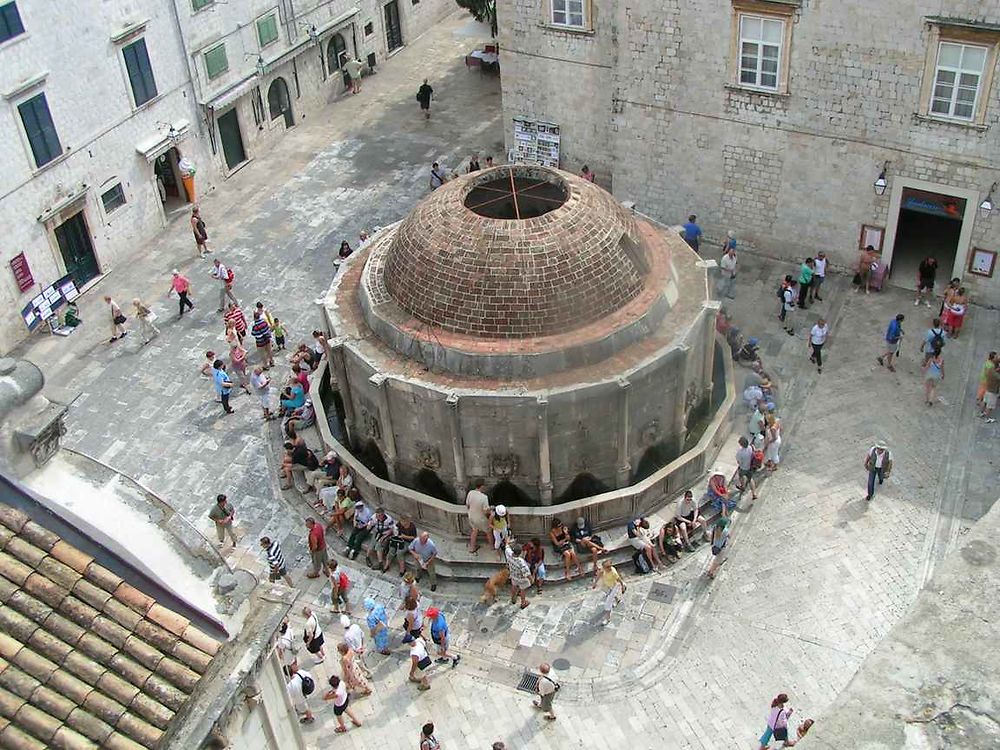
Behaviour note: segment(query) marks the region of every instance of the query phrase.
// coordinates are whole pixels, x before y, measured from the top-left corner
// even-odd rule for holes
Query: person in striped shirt
[[[269,567],[269,580],[272,582],[282,579],[289,587],[293,586],[290,576],[288,574],[280,544],[266,536],[259,539],[260,545],[265,553],[265,557]]]
[[[272,350],[272,334],[271,327],[267,319],[266,313],[262,313],[260,309],[254,311],[253,316],[253,323],[251,327],[251,333],[255,340],[257,349],[261,357],[260,362],[264,369],[268,369],[274,365]]]
[[[241,345],[247,331],[247,322],[242,310],[235,302],[231,302],[227,310],[224,315],[224,320],[227,327],[232,324]]]

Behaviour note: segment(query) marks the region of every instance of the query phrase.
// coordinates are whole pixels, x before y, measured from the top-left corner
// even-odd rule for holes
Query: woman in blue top
[[[302,407],[305,401],[305,393],[302,386],[297,381],[288,385],[282,395],[280,403],[283,411],[290,411]]]
[[[369,597],[364,600],[364,605],[367,612],[366,623],[369,629],[377,650],[384,655],[390,655],[389,644],[390,640],[387,614],[384,607],[373,599]]]
[[[936,398],[936,389],[937,385],[944,377],[943,359],[941,355],[941,348],[935,347],[923,366],[924,374],[924,383],[925,401],[928,406],[932,406]]]

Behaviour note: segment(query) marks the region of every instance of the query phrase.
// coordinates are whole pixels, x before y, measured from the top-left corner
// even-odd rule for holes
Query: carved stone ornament
[[[653,445],[659,440],[660,434],[660,424],[658,419],[653,419],[642,427],[639,433],[640,444],[647,447]]]
[[[370,411],[367,407],[362,406],[360,412],[360,421],[364,435],[378,441],[382,438],[380,423],[376,412]]]
[[[491,476],[506,478],[517,474],[519,469],[519,457],[513,453],[507,454],[492,454],[489,461],[490,471]]]
[[[440,454],[438,448],[427,443],[417,442],[416,446],[418,461],[424,468],[436,471],[441,468],[441,463]]]

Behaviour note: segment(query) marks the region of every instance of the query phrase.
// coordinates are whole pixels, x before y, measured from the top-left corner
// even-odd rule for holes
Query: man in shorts
[[[751,491],[753,500],[757,500],[756,485],[754,479],[755,469],[753,462],[754,451],[746,437],[741,436],[738,440],[740,447],[736,452],[738,482],[737,480],[737,487],[742,495],[748,487]]]
[[[543,663],[538,666],[540,673],[536,688],[539,698],[533,701],[533,705],[543,711],[543,716],[549,720],[555,720],[556,716],[553,711],[553,702],[556,690],[558,689],[557,683],[549,677],[550,667],[549,663]]]
[[[922,300],[927,307],[931,307],[930,299],[934,294],[933,290],[937,268],[937,261],[933,256],[929,256],[919,263],[918,269],[917,290],[914,306],[919,306]]]
[[[686,490],[683,497],[678,502],[675,517],[677,528],[686,551],[693,551],[691,540],[699,527],[702,531],[703,540],[707,542],[707,532],[704,518],[700,514],[698,505],[694,500],[692,490]]]
[[[437,663],[444,663],[451,661],[453,669],[462,658],[458,655],[454,655],[448,652],[449,640],[449,631],[446,618],[438,607],[429,607],[425,612],[425,620],[429,622],[432,641],[438,646],[438,652]]]
[[[292,587],[292,582],[288,574],[281,548],[279,543],[265,536],[260,538],[259,542],[261,547],[264,551],[266,560],[269,567],[269,578],[270,582],[277,582],[279,579],[284,581],[289,587]]]
[[[995,423],[996,419],[992,415],[997,405],[998,399],[998,393],[1000,393],[1000,374],[995,366],[984,368],[985,388],[982,400],[982,409],[980,415],[987,423]],[[991,357],[996,355],[991,352]]]
[[[489,538],[490,534],[489,514],[490,510],[489,499],[485,492],[485,482],[481,479],[476,479],[473,489],[468,492],[465,501],[470,528],[469,552],[475,554],[478,550],[478,534],[481,532]]]

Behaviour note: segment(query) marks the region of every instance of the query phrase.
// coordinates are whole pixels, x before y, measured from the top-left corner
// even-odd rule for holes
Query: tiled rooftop
[[[20,511],[0,503],[0,748],[19,750],[50,748],[103,748],[127,750],[156,747],[172,719],[188,699],[221,644],[190,623],[188,619],[164,607]]]

